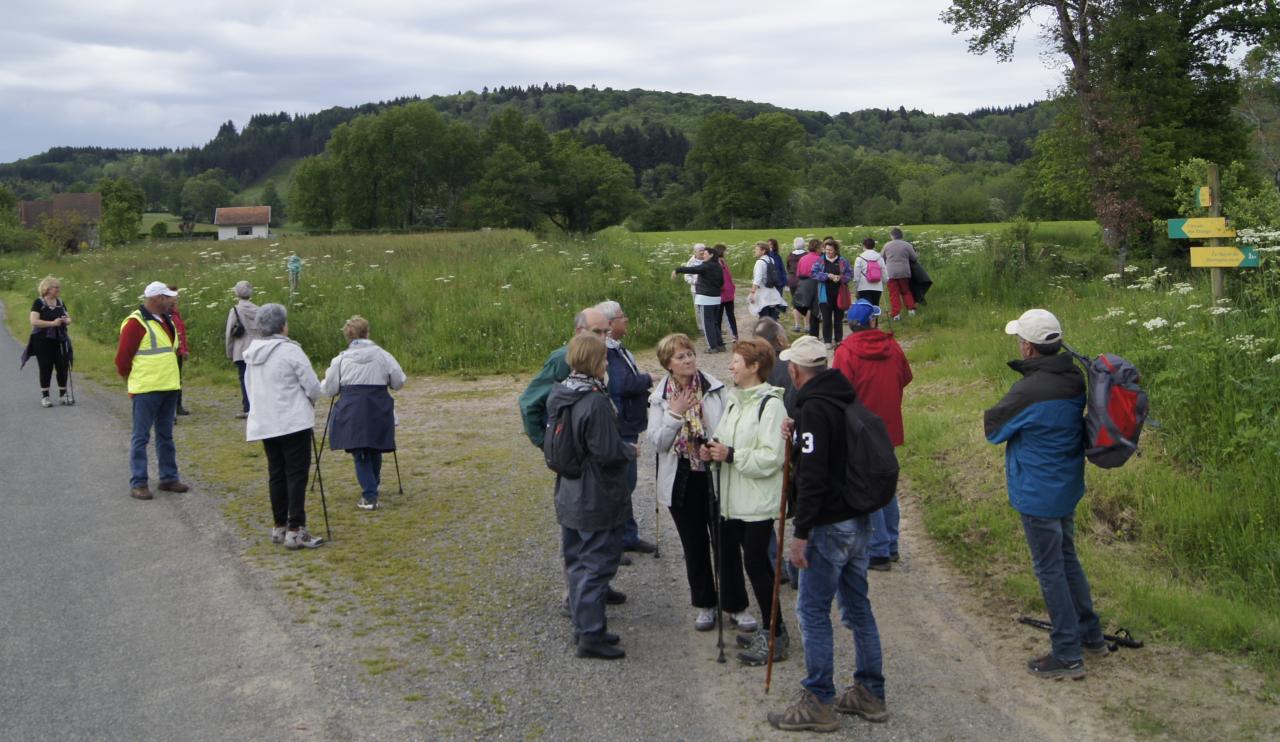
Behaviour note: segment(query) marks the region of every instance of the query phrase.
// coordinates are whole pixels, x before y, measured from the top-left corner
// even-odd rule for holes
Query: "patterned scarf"
[[[699,459],[693,444],[694,439],[707,439],[702,416],[702,387],[700,374],[695,374],[693,383],[697,401],[682,415],[683,423],[672,446],[678,456],[688,460],[692,471],[703,471],[707,469],[707,463]],[[679,385],[673,376],[669,376],[664,392],[664,398],[669,399],[682,393],[685,389]]]

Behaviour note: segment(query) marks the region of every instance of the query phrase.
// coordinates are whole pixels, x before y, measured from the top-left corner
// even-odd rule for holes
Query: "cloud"
[[[580,0],[536,3],[494,0],[416,2],[384,0],[354,4],[328,1],[162,3],[155,0],[61,2],[28,5],[22,28],[0,29],[0,161],[10,161],[57,145],[188,146],[209,140],[222,120],[244,123],[255,112],[303,113],[401,96],[443,94],[485,87],[565,82],[580,86],[652,89],[720,95],[832,113],[869,107],[908,107],[938,113],[1031,102],[1058,84],[1060,73],[1045,66],[1031,28],[1014,63],[968,55],[964,42],[937,18],[945,3],[929,0],[868,4],[819,0],[795,6],[763,1],[690,3],[671,0],[601,2]]]

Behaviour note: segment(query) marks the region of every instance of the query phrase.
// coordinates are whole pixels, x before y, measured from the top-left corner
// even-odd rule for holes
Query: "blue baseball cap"
[[[852,325],[869,326],[872,318],[881,315],[881,308],[866,299],[860,299],[850,307],[847,313],[847,321]]]

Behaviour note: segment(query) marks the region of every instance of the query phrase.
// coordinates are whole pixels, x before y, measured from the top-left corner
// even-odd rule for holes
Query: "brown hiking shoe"
[[[133,498],[141,500],[150,500],[154,498],[148,486],[133,487],[130,493]]]
[[[1112,650],[1111,645],[1104,639],[1095,644],[1091,644],[1087,642],[1082,643],[1082,650],[1085,655],[1092,658],[1099,659],[1107,657]]]
[[[800,731],[833,732],[839,730],[839,722],[833,712],[831,704],[824,704],[809,690],[801,690],[797,695],[795,701],[780,713],[770,712],[767,716],[769,723],[777,729],[788,731]]]
[[[835,710],[847,714],[854,714],[872,722],[881,723],[889,719],[885,701],[879,698],[866,688],[857,683],[846,688],[844,692],[838,697],[835,703]]]
[[[188,485],[178,480],[173,480],[169,481],[163,481],[158,484],[158,489],[162,491],[178,493],[184,493],[190,490]]]

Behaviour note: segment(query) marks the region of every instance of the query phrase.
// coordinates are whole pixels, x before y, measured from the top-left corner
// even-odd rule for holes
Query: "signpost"
[[[1168,221],[1168,236],[1172,239],[1197,239],[1233,238],[1237,235],[1235,229],[1228,226],[1225,217],[1206,217],[1200,218],[1172,219]]]
[[[1190,247],[1191,266],[1202,268],[1251,268],[1259,266],[1259,256],[1255,246],[1236,247],[1232,246],[1211,246],[1207,247]]]

